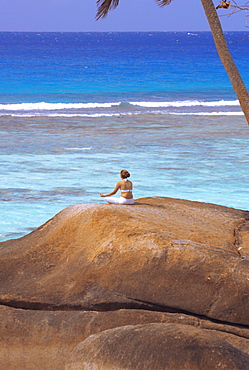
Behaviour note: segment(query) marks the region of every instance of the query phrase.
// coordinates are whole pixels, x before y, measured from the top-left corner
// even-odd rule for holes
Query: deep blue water
[[[229,81],[217,55],[210,32],[194,33],[161,32],[151,33],[140,33],[0,33],[0,101],[5,103],[14,102],[38,102],[42,101],[51,102],[79,102],[118,100],[127,101],[131,98],[155,98],[160,101],[165,99],[193,97],[210,99],[209,93],[213,94],[213,99],[234,98]],[[247,66],[249,54],[248,41],[233,43],[244,38],[246,33],[242,32],[226,33],[230,49],[246,82],[249,83],[249,74]]]
[[[20,236],[37,227],[65,207],[77,202],[104,202],[97,193],[111,190],[117,181],[120,169],[127,168],[132,174],[136,197],[151,196],[167,196],[214,203],[249,210],[248,193],[248,164],[249,160],[248,127],[232,88],[215,49],[211,34],[207,32],[196,33],[154,32],[148,33],[0,33],[0,180],[0,240]],[[249,86],[249,39],[239,43],[247,34],[243,32],[231,32],[226,34],[230,50],[247,86]]]

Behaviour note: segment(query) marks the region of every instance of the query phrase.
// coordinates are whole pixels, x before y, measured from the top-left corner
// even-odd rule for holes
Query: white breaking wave
[[[126,102],[125,105],[121,102],[115,102],[99,103],[95,102],[85,103],[50,103],[46,102],[26,103],[0,104],[0,111],[53,111],[58,110],[62,111],[64,110],[97,109],[103,109],[115,107],[129,105],[133,106],[137,106],[145,108],[173,108],[192,107],[196,107],[200,106],[205,107],[220,107],[235,106],[239,106],[239,101],[237,100],[225,101],[227,100],[213,101],[185,100],[187,101],[165,101],[159,102],[147,101],[142,101]]]
[[[209,116],[238,116],[243,115],[242,111],[238,109],[240,101],[236,100],[203,101],[197,100],[184,100],[182,101],[169,101],[157,102],[153,101],[113,102],[99,103],[95,102],[87,103],[49,103],[45,102],[35,103],[5,104],[0,104],[0,116],[25,117],[63,117],[67,118],[82,117],[92,118],[107,117],[113,117],[146,114],[184,115]]]
[[[18,111],[23,110],[21,111],[43,110],[50,110],[50,111],[54,110],[75,109],[84,109],[105,108],[110,108],[113,106],[119,106],[121,102],[111,103],[52,103],[41,102],[37,103],[31,103],[9,104],[0,104],[0,110],[14,111]]]
[[[37,117],[52,117],[50,118],[57,117],[63,117],[67,118],[82,117],[96,118],[103,117],[109,117],[127,115],[139,114],[142,112],[136,113],[138,112],[133,113],[129,112],[130,113],[100,113],[90,114],[78,113],[73,114],[69,113],[51,113],[41,114],[43,113],[37,114],[36,113],[30,114],[23,114],[13,113],[15,114],[0,113],[0,118],[1,116],[20,117],[26,118]]]
[[[55,117],[72,118],[83,117],[90,118],[113,117],[117,117],[137,115],[147,115],[151,114],[156,115],[178,115],[187,116],[191,115],[198,116],[243,116],[243,111],[233,112],[229,111],[225,112],[226,111],[212,112],[180,112],[158,111],[149,111],[147,112],[138,112],[116,113],[112,113],[106,114],[108,113],[88,114],[69,114],[65,113],[57,114],[38,114],[40,115],[34,114],[0,114],[0,118],[2,116],[21,117],[25,118],[40,117],[46,117],[57,118]]]
[[[204,112],[186,113],[169,113],[167,114],[180,115],[187,115],[204,116],[242,116],[245,114],[242,111],[240,112]]]
[[[133,105],[145,107],[149,108],[151,107],[156,108],[160,108],[160,107],[164,108],[175,107],[179,108],[182,107],[193,107],[197,106],[210,107],[216,107],[235,106],[239,106],[239,102],[238,100],[228,101],[223,100],[217,101],[211,101],[207,102],[195,100],[189,100],[185,101],[179,101],[159,102],[130,102],[131,105]]]

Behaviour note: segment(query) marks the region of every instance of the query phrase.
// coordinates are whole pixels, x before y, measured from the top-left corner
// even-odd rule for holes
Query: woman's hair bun
[[[126,178],[130,177],[130,173],[126,170],[121,170],[121,172],[120,173],[122,178]]]

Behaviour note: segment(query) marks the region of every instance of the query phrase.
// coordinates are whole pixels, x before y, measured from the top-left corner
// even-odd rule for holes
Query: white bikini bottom
[[[135,203],[133,198],[129,199],[122,197],[122,196],[118,198],[116,197],[108,196],[110,197],[105,197],[105,199],[108,203],[113,204],[126,204],[133,205]]]

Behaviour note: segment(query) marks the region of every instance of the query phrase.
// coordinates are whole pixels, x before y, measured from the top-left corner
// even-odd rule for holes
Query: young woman
[[[101,197],[105,197],[105,199],[108,203],[113,204],[128,204],[130,205],[135,203],[133,198],[132,191],[132,182],[127,178],[130,177],[130,173],[126,170],[122,170],[120,173],[120,176],[122,180],[117,183],[113,191],[108,194],[105,195],[101,193],[100,194]],[[112,197],[112,195],[116,194],[119,189],[121,191],[121,195],[118,199],[117,197]]]

